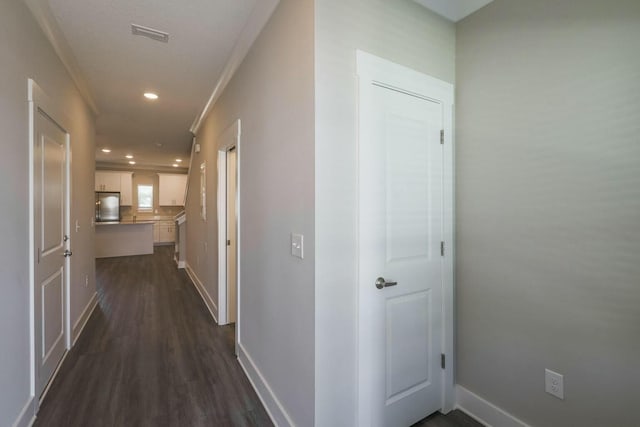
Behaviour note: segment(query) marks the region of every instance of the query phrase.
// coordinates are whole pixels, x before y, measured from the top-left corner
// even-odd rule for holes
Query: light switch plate
[[[303,235],[301,234],[292,233],[291,236],[291,255],[299,258],[302,259],[304,258],[303,245]]]

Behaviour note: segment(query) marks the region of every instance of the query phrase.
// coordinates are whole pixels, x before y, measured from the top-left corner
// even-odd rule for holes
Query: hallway
[[[217,327],[199,296],[184,272],[176,269],[171,246],[155,247],[155,255],[99,259],[95,261],[99,303],[80,338],[67,357],[58,375],[41,406],[35,425],[44,427],[63,426],[267,426],[272,425],[267,414],[233,354],[234,327]]]

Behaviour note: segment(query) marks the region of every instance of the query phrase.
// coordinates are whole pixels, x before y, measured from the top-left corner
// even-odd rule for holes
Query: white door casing
[[[441,368],[441,354],[453,361],[453,272],[452,265],[453,207],[451,130],[453,87],[449,84],[366,53],[359,51],[357,56],[359,84],[358,193],[358,416],[360,426],[408,426],[438,410],[446,412],[453,406],[453,371],[451,361],[445,369]],[[377,278],[384,278],[388,286],[379,289],[376,285]],[[444,144],[441,144],[441,131],[444,131]],[[442,243],[446,250],[441,254]]]
[[[236,348],[239,340],[241,326],[239,321],[240,309],[240,302],[237,297],[241,285],[239,268],[240,262],[240,194],[241,124],[240,120],[237,120],[225,130],[218,139],[218,179],[217,202],[218,225],[218,321],[220,325],[236,322]],[[235,160],[235,196],[230,197],[235,201],[228,200],[228,166],[230,154]],[[229,261],[234,262],[227,254],[232,250],[235,257],[235,272],[229,272]],[[235,221],[229,221],[229,214],[235,215]],[[227,240],[232,240],[231,247],[227,246]],[[231,223],[231,229],[235,228],[235,233],[228,228]],[[234,280],[228,281],[230,275]],[[235,284],[234,289],[228,288]],[[228,306],[233,304],[233,309]],[[234,206],[228,206],[231,202]]]
[[[37,398],[41,397],[70,345],[69,286],[70,257],[64,253],[70,250],[70,137],[66,118],[34,82],[29,79],[30,131],[30,264],[32,336],[32,395]]]

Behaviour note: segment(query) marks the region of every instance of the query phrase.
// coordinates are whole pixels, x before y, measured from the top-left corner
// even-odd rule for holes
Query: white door
[[[226,203],[227,209],[227,302],[227,319],[228,323],[236,323],[236,309],[237,301],[236,297],[237,291],[236,281],[237,275],[237,259],[236,255],[237,251],[236,202],[236,192],[237,188],[236,181],[236,161],[237,157],[235,148],[227,152],[226,160],[227,166],[227,199]]]
[[[35,248],[34,295],[36,375],[36,397],[41,395],[65,352],[66,342],[66,330],[65,317],[66,297],[65,293],[68,268],[68,236],[66,216],[67,190],[68,134],[59,127],[51,118],[38,108],[35,115],[34,144],[34,244]]]
[[[237,120],[219,136],[217,143],[219,148],[218,155],[218,178],[217,201],[218,225],[218,314],[217,318],[221,326],[230,323],[236,323],[236,351],[237,347],[240,326],[238,320],[239,314],[238,289],[240,288],[239,255],[240,226],[239,222],[240,202],[239,198],[240,178],[240,145],[241,125],[240,120]]]
[[[441,132],[444,128],[444,104],[438,100],[403,88],[397,80],[391,85],[363,78],[360,87],[359,190],[359,407],[360,426],[409,426],[443,407],[443,372],[441,366],[441,355],[443,351],[443,259],[440,245],[444,240],[444,174]]]

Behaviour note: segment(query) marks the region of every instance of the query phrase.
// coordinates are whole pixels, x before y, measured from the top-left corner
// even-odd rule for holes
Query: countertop
[[[107,222],[95,222],[96,226],[109,225],[138,225],[153,224],[156,222],[154,221],[135,221],[137,222],[129,221],[109,221]]]

